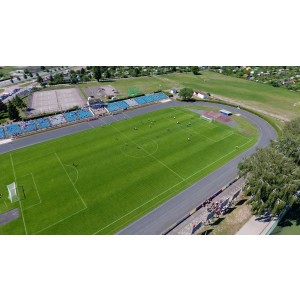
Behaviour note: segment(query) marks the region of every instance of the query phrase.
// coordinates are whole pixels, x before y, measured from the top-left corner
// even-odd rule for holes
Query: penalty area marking
[[[75,166],[65,164],[65,166],[71,167],[71,168],[75,169],[77,176],[75,181],[74,184],[76,184],[79,178],[79,173],[77,169],[78,168],[73,167]]]
[[[87,207],[87,206],[81,195],[77,189],[75,185],[71,179],[64,166],[56,152],[54,152],[55,155],[63,168],[66,174],[69,179],[69,180],[73,186],[75,190],[83,204],[86,209]]]
[[[21,212],[22,217],[25,231],[26,235],[28,234],[28,233],[25,221],[23,210],[21,201],[18,201],[20,206]],[[13,161],[12,156],[10,153],[10,158],[12,166],[14,177],[16,184],[17,182],[16,175]],[[17,192],[18,194],[18,189]]]
[[[20,178],[30,175],[32,176],[33,181],[35,188],[36,191],[39,199],[39,202],[35,204],[29,206],[25,208],[24,207],[24,211],[29,209],[37,205],[40,205],[42,202],[42,200],[39,193],[36,183],[33,173],[29,173],[21,177]]]

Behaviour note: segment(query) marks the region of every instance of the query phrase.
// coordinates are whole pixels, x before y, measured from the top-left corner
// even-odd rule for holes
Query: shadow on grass
[[[220,224],[224,219],[225,218],[219,218],[215,221],[213,221],[215,222],[211,224],[214,226]]]
[[[247,200],[248,199],[241,199],[237,204],[236,202],[236,206],[240,206],[244,204]]]
[[[209,235],[213,230],[214,229],[211,229],[207,230],[200,234],[203,235]]]
[[[294,204],[291,208],[286,214],[283,218],[278,224],[278,226],[283,227],[288,227],[294,225],[294,224],[298,226],[300,225],[300,204]]]
[[[235,205],[234,207],[229,208],[224,215],[227,215],[234,211],[236,209]]]

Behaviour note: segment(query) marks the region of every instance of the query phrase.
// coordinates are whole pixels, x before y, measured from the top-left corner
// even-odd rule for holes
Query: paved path
[[[152,211],[119,232],[118,234],[160,234],[180,219],[207,198],[213,194],[237,176],[237,164],[244,158],[255,152],[257,147],[265,147],[269,145],[271,139],[277,139],[276,132],[270,124],[254,114],[225,105],[205,102],[196,102],[192,105],[196,105],[227,109],[234,113],[238,113],[244,116],[257,126],[260,134],[257,144],[207,176],[172,198]],[[18,139],[8,144],[0,145],[0,154],[24,147],[78,132],[106,124],[112,123],[125,118],[132,117],[159,110],[163,108],[183,106],[189,104],[175,101],[157,104],[127,111],[117,115],[104,117],[98,120],[81,123],[74,125]]]
[[[250,218],[250,220],[235,234],[238,235],[266,235],[271,228],[278,219],[275,216],[274,218],[268,217],[262,218],[264,217],[258,217],[254,216]]]

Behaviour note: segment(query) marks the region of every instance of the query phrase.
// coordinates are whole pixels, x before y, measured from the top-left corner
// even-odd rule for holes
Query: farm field
[[[0,227],[0,234],[113,234],[176,194],[221,166],[256,143],[258,132],[249,133],[249,127],[243,119],[241,125],[248,133],[244,134],[240,127],[232,128],[216,122],[210,123],[200,118],[198,114],[186,108],[171,108],[106,125],[68,136],[14,151],[0,156],[0,193],[6,196],[0,199],[0,212],[19,207],[20,217]],[[11,204],[6,197],[7,193],[6,185],[17,181],[20,201]]]

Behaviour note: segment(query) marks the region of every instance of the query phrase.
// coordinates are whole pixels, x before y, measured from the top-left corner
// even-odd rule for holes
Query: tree
[[[1,101],[0,102],[0,112],[7,112],[7,108],[6,104]]]
[[[24,72],[24,79],[27,79],[27,76]]]
[[[45,71],[44,70],[46,69],[45,66],[41,66],[41,68],[40,66],[41,70]]]
[[[191,69],[194,75],[199,75],[200,73],[200,68],[197,66],[193,66]]]
[[[26,107],[26,105],[22,99],[17,95],[16,95],[12,101],[13,103],[16,107],[21,109]]]
[[[193,95],[193,90],[190,88],[184,88],[180,90],[179,95],[184,101],[190,99]]]
[[[99,82],[102,76],[102,68],[99,66],[95,66],[93,70],[94,71],[94,75],[95,79]]]
[[[42,83],[43,81],[42,77],[38,74],[37,75],[37,81],[38,83]]]
[[[292,159],[286,156],[272,146],[264,149],[259,149],[256,153],[249,157],[239,164],[239,175],[243,176],[247,174],[247,178],[245,188],[249,195],[251,195],[250,203],[252,212],[257,215],[262,215],[266,210],[274,216],[279,214],[285,210],[287,206],[292,206],[294,202],[298,199],[296,195],[300,184],[300,168],[296,165]]]
[[[85,74],[85,70],[86,69],[82,68],[81,67],[80,74],[84,75]]]
[[[135,68],[133,74],[134,77],[138,77],[138,76],[140,72],[138,68]]]
[[[44,89],[47,85],[47,83],[45,82],[41,82],[40,84]]]
[[[111,78],[111,74],[109,70],[108,70],[104,73],[105,77],[106,78],[108,79]]]
[[[11,120],[19,120],[20,118],[19,113],[16,107],[12,102],[11,100],[8,104],[8,115]]]

